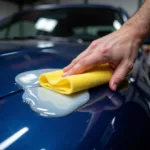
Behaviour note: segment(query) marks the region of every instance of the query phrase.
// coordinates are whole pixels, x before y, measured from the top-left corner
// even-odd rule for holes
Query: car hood
[[[28,41],[30,42],[24,41],[26,42],[8,42],[10,43],[2,42],[0,44],[0,73],[1,71],[0,77],[0,81],[1,85],[4,85],[0,89],[0,97],[3,97],[18,91],[21,89],[15,84],[15,77],[20,73],[27,71],[39,69],[52,68],[62,68],[69,64],[73,58],[83,51],[87,46],[88,45],[79,44],[59,43],[53,43],[49,41],[48,42],[40,41]]]
[[[112,150],[142,149],[149,145],[150,133],[150,118],[149,103],[150,95],[143,90],[150,88],[146,87],[142,88],[138,78],[133,77],[129,81],[128,85],[124,84],[115,92],[111,91],[107,85],[94,88],[89,90],[90,96],[90,100],[88,103],[69,115],[61,118],[48,118],[38,115],[31,111],[30,107],[22,101],[23,90],[16,86],[14,79],[16,75],[25,71],[46,68],[62,68],[68,64],[73,58],[85,49],[88,45],[73,43],[56,43],[46,42],[40,43],[35,41],[29,42],[24,42],[0,43],[1,71],[0,80],[1,84],[0,95],[0,138],[0,149],[6,148],[11,150],[22,149],[36,149],[45,150],[49,149],[56,150],[92,150],[96,149],[107,150],[114,149]],[[18,140],[15,137],[21,136]]]

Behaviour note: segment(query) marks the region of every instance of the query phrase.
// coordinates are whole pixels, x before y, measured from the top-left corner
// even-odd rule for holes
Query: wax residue
[[[71,113],[83,105],[88,102],[89,98],[89,93],[87,92],[83,92],[79,93],[69,96],[63,95],[46,89],[41,87],[34,87],[36,88],[31,88],[27,89],[23,95],[23,98],[24,102],[28,103],[33,111],[41,115],[45,116],[54,117],[58,117],[65,116]]]
[[[20,74],[16,76],[15,80],[18,85],[19,85],[24,89],[31,87],[36,87],[40,86],[39,84],[39,80],[38,80],[40,75],[43,73],[50,72],[58,70],[59,69],[39,69],[41,70],[36,70],[20,73]]]
[[[18,85],[25,91],[22,98],[23,98],[23,101],[27,103],[33,111],[43,116],[52,117],[60,117],[65,116],[73,112],[88,102],[90,97],[89,94],[89,92],[85,91],[80,92],[72,95],[63,95],[49,90],[39,86],[39,76],[43,73],[59,70],[57,69],[42,69],[40,70],[35,70],[22,73],[16,76],[15,80]]]

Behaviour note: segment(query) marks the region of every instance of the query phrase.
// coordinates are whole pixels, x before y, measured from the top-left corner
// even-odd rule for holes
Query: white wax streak
[[[29,128],[27,127],[25,127],[23,128],[11,136],[7,139],[1,143],[0,144],[0,150],[4,150],[5,149],[15,142],[17,140],[23,135],[27,132],[28,132]]]

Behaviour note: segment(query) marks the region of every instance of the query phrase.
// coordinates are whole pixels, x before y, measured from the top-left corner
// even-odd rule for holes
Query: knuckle
[[[79,73],[84,72],[85,68],[86,70],[85,64],[86,63],[82,60],[80,61],[75,65],[74,69],[74,73]]]
[[[108,52],[110,48],[106,47],[102,47],[100,51],[100,54],[104,55],[108,54]]]
[[[120,82],[124,80],[125,79],[125,75],[121,74],[118,74],[116,77],[116,81]]]
[[[90,65],[91,67],[91,62],[87,59],[82,59],[82,60],[78,62],[78,64],[80,68],[81,69],[85,69],[89,67]]]
[[[93,45],[97,44],[97,40],[93,40],[95,41],[92,41],[92,45]]]
[[[105,47],[103,47],[103,48],[99,50],[99,53],[103,58],[108,59],[109,57],[109,48]]]
[[[76,58],[72,60],[72,63],[76,63],[77,62],[77,58]]]
[[[82,60],[78,62],[78,66],[82,67],[85,66],[86,63],[87,62]]]
[[[97,40],[95,40],[91,43],[90,47],[91,45],[91,48],[95,47],[97,44]]]
[[[126,65],[126,68],[130,70],[130,68],[131,70],[133,66],[133,62],[132,61],[128,61]]]

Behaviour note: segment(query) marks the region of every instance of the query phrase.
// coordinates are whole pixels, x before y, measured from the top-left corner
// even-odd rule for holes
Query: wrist
[[[140,47],[143,43],[145,39],[147,36],[147,32],[142,29],[137,25],[132,24],[129,22],[128,24],[128,22],[124,24],[123,27],[124,29],[125,27],[125,29],[130,37],[131,37],[131,41],[132,39],[134,43]]]

